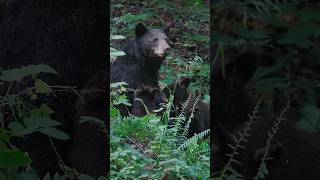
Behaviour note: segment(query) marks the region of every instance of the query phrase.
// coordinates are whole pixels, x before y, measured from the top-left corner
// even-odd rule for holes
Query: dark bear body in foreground
[[[275,180],[281,179],[286,180],[294,180],[305,179],[316,180],[320,178],[319,168],[320,162],[320,157],[319,153],[320,149],[320,142],[319,144],[320,133],[316,132],[308,132],[297,127],[297,124],[290,119],[283,118],[285,119],[280,123],[279,129],[275,134],[270,143],[270,146],[267,146],[268,133],[272,132],[271,129],[273,128],[276,117],[269,117],[255,120],[250,126],[251,129],[246,133],[250,135],[245,138],[248,141],[243,141],[239,144],[246,149],[239,148],[237,151],[239,153],[234,159],[243,165],[240,165],[235,162],[231,163],[231,167],[243,176],[243,180],[250,180],[257,175],[258,170],[261,164],[264,154],[266,154],[264,161],[268,172],[264,179]],[[225,142],[219,145],[219,150],[216,151],[215,156],[218,160],[212,159],[216,166],[215,171],[222,170],[229,160],[229,157],[225,155],[234,152],[227,144],[235,146],[236,142],[232,137],[240,138],[238,132],[243,132],[245,125],[241,125],[237,130],[226,135]],[[264,113],[258,114],[265,117]],[[230,175],[230,171],[226,173]]]
[[[96,177],[107,175],[108,167],[108,157],[109,151],[107,143],[108,143],[108,135],[106,127],[109,127],[107,120],[108,115],[107,112],[107,101],[108,76],[106,72],[100,71],[87,82],[82,90],[81,94],[82,98],[79,98],[76,105],[78,111],[76,115],[76,121],[74,124],[71,148],[69,155],[70,165],[75,168],[78,172],[90,175]],[[85,118],[82,120],[90,120],[87,122],[81,122],[81,118]]]
[[[173,109],[174,113],[174,116],[178,116],[181,113],[183,104],[188,100],[187,106],[186,106],[185,110],[186,120],[188,120],[192,112],[194,116],[191,120],[189,127],[188,137],[190,137],[203,131],[207,129],[210,129],[210,108],[209,104],[202,102],[201,100],[188,92],[187,89],[190,83],[190,79],[188,78],[180,78],[182,79],[178,79],[177,83],[174,83],[169,86],[169,88],[173,93],[174,91],[173,97],[174,95],[173,103],[175,108]],[[168,93],[165,89],[165,93],[168,97]]]
[[[6,12],[2,17],[0,27],[0,68],[7,69],[15,68],[32,64],[38,64],[42,63],[47,64],[58,72],[60,76],[46,75],[40,74],[40,78],[52,86],[56,85],[61,86],[70,86],[78,89],[82,88],[83,84],[99,70],[105,70],[107,65],[106,60],[105,49],[107,46],[107,27],[106,23],[107,11],[107,1],[103,0],[95,0],[91,1],[87,0],[72,1],[60,0],[49,0],[45,1],[39,0],[26,1],[22,0],[9,0]],[[47,136],[39,133],[35,133],[16,143],[23,151],[27,151],[33,161],[31,165],[41,176],[48,172],[52,174],[59,170],[59,160]],[[74,92],[57,92],[55,97],[45,102],[50,107],[57,112],[52,118],[62,123],[61,129],[71,136],[72,131],[71,129],[75,111],[74,105],[77,98]],[[53,139],[54,144],[63,160],[68,164],[66,156],[67,142]],[[1,96],[4,92],[5,86],[1,91]]]
[[[268,131],[270,133],[278,115],[274,115],[273,112],[267,111],[261,106],[258,108],[259,112],[256,116],[261,117],[253,120],[247,132],[243,132],[248,125],[244,122],[249,122],[248,114],[252,114],[254,107],[254,103],[243,90],[242,87],[250,80],[256,69],[254,58],[255,57],[247,53],[240,55],[227,65],[224,78],[221,74],[214,74],[213,91],[214,95],[213,104],[214,136],[212,145],[213,169],[213,173],[222,172],[229,160],[228,154],[233,154],[233,150],[229,145],[235,146],[239,142],[233,138],[239,139],[240,136],[238,132],[245,134],[245,139],[238,146],[237,154],[231,164],[232,169],[236,171],[243,176],[241,179],[250,180],[257,175],[262,159],[264,159],[268,173],[264,179],[276,180],[280,179],[289,180],[308,179],[315,180],[320,178],[319,168],[320,162],[320,157],[319,152],[320,148],[320,144],[318,140],[320,137],[320,133],[311,133],[297,127],[296,123],[292,120],[285,117],[281,122],[277,131],[267,147]],[[228,170],[226,174],[235,174]],[[216,69],[216,72],[222,73]],[[242,164],[241,166],[237,162]]]
[[[135,38],[131,41],[128,44],[124,51],[126,54],[125,56],[119,57],[111,63],[110,74],[110,78],[111,82],[118,82],[123,81],[128,84],[129,91],[137,88],[139,84],[144,84],[151,87],[158,87],[159,73],[160,68],[165,57],[170,49],[170,45],[168,35],[169,31],[169,27],[162,29],[147,29],[143,24],[137,24],[135,32]],[[132,91],[127,94],[131,104],[133,101],[133,95]],[[123,115],[127,115],[125,108],[120,108]],[[128,107],[130,113],[131,111],[131,107]]]

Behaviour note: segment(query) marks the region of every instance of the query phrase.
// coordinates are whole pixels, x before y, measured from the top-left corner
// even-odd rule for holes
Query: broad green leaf
[[[301,116],[300,120],[298,123],[298,127],[299,127],[308,131],[313,132],[320,131],[320,109],[314,106],[306,106],[302,108],[301,108],[300,112]]]
[[[31,163],[31,160],[27,157],[21,152],[17,150],[3,150],[5,151],[0,151],[0,168],[11,168],[25,166]]]
[[[41,112],[45,115],[50,115],[54,113],[55,111],[51,109],[48,105],[43,103],[44,104],[41,104],[40,108]]]
[[[26,66],[19,68],[5,70],[1,70],[0,80],[7,81],[21,81],[24,77],[35,74],[41,73],[48,73],[58,75],[58,74],[54,69],[47,65],[43,64],[40,64],[36,65],[32,65]]]
[[[41,110],[39,108],[35,108],[30,111],[30,116],[33,118],[38,118],[42,116]]]
[[[119,57],[117,56],[122,56],[126,55],[125,52],[117,50],[117,49],[110,47],[110,56]]]
[[[125,104],[123,105],[131,106],[131,105],[129,101],[126,97],[122,96],[119,96],[117,99],[113,100],[113,104],[116,105]]]
[[[55,128],[51,127],[47,127],[45,128],[41,128],[37,130],[42,133],[57,139],[61,140],[65,140],[69,139],[69,136],[65,133]]]
[[[48,127],[56,126],[61,124],[60,122],[53,120],[48,116],[44,117],[32,118],[25,118],[23,121],[25,125],[27,128],[31,128]]]
[[[35,84],[36,92],[39,93],[43,93],[47,95],[49,95],[52,91],[48,84],[43,81],[39,79],[37,79],[35,80]]]
[[[33,127],[35,126],[25,128],[22,124],[17,121],[12,121],[11,123],[10,121],[9,128],[10,129],[13,131],[11,132],[21,136],[30,134],[36,131],[36,127]]]
[[[22,131],[24,128],[24,127],[20,122],[16,121],[11,121],[13,122],[10,122],[8,127],[10,128],[8,129],[14,130],[16,132]]]

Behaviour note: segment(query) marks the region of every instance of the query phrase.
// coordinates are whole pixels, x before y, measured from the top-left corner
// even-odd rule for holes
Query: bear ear
[[[179,87],[186,88],[190,85],[191,81],[191,79],[187,77],[182,77],[184,78],[180,78],[179,83]]]
[[[136,26],[135,31],[136,37],[140,37],[146,33],[148,29],[146,28],[147,27],[142,24],[142,23],[138,23]]]
[[[241,87],[248,83],[251,79],[256,71],[257,66],[256,57],[254,54],[250,53],[243,53],[236,57],[231,63],[226,66],[226,80],[233,86],[237,87]]]

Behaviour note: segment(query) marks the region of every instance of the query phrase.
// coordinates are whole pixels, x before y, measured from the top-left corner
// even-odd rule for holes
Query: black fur
[[[195,134],[197,134],[207,129],[210,129],[210,105],[206,103],[205,103],[193,95],[191,95],[188,105],[185,110],[186,115],[186,119],[190,119],[189,118],[192,112],[194,116],[189,125],[189,128],[188,137],[192,137]],[[174,98],[173,103],[175,107],[173,111],[175,112],[171,115],[177,116],[181,113],[183,104],[186,102],[189,97],[190,93],[187,90],[191,80],[188,78],[182,78],[177,81],[177,83],[170,84],[169,87],[170,91],[175,93],[174,94]],[[164,92],[168,98],[169,94],[168,89],[165,89]]]
[[[212,81],[212,94],[211,96],[213,100],[212,103],[212,112],[214,119],[214,124],[222,124],[227,130],[231,131],[241,123],[247,120],[247,114],[251,112],[254,106],[254,102],[250,96],[242,89],[251,78],[255,72],[256,68],[256,59],[255,55],[248,53],[243,53],[238,56],[233,60],[223,66],[221,60],[214,66],[211,77]],[[223,75],[222,67],[225,67],[224,72],[226,73]]]
[[[99,70],[105,70],[107,66],[106,53],[107,41],[107,1],[103,0],[80,0],[76,1],[62,0],[32,0],[28,1],[22,0],[10,0],[5,13],[3,14],[0,26],[0,67],[3,69],[9,69],[27,65],[44,63],[49,65],[59,73],[59,76],[41,75],[41,78],[50,85],[69,86],[80,89],[89,79],[93,74]],[[36,133],[23,140],[14,143],[23,150],[28,152],[33,161],[32,165],[37,171],[41,175],[49,171],[51,174],[59,170],[58,159],[49,141],[48,137],[38,133]],[[71,135],[72,133],[72,124],[75,112],[74,104],[77,97],[74,93],[66,92],[56,93],[56,98],[46,101],[52,109],[56,110],[55,120],[62,122],[61,129]],[[69,148],[67,142],[57,141],[53,141],[63,160],[68,164],[65,151]],[[0,94],[4,93],[2,88]]]
[[[160,29],[147,29],[143,24],[138,24],[136,27],[136,37],[131,41],[128,44],[124,51],[126,55],[118,58],[114,61],[111,64],[110,74],[111,82],[118,82],[123,81],[128,84],[128,88],[132,90],[136,89],[138,85],[143,84],[151,87],[155,87],[159,88],[158,84],[159,76],[159,71],[166,54],[170,49],[170,45],[167,34],[170,28]],[[133,102],[133,90],[132,92],[127,94],[131,103]],[[129,113],[122,109],[122,115],[126,115]],[[128,107],[130,113],[132,109]]]
[[[107,102],[108,75],[104,71],[100,71],[87,82],[82,90],[81,97],[82,95],[82,99],[79,98],[76,105],[78,110],[76,118],[77,120],[74,124],[74,131],[72,139],[72,147],[69,156],[71,166],[75,167],[77,171],[81,173],[88,174],[95,177],[103,176],[107,176],[108,158],[109,151],[108,146],[108,134],[106,128],[108,126],[106,118],[109,116],[107,112]],[[96,118],[101,120],[101,123],[95,122],[96,121],[79,123],[81,116],[88,116]]]
[[[281,122],[280,127],[271,142],[268,150],[266,151],[266,146],[267,138],[277,116],[273,112],[264,110],[263,106],[260,106],[257,116],[263,118],[258,118],[250,125],[251,129],[248,130],[247,134],[246,141],[242,141],[241,146],[246,148],[238,148],[238,154],[233,158],[243,165],[240,165],[234,161],[232,163],[232,168],[242,175],[244,180],[250,180],[257,175],[257,171],[260,165],[264,152],[266,152],[268,160],[265,161],[269,173],[265,179],[276,180],[280,179],[287,180],[309,179],[315,180],[320,178],[320,172],[317,170],[320,163],[320,154],[319,156],[320,145],[319,141],[320,133],[310,133],[297,127],[295,121],[285,117],[285,120]],[[246,53],[239,56],[225,66],[225,78],[221,74],[222,71],[217,68],[213,75],[213,108],[212,108],[214,124],[214,136],[212,145],[213,169],[213,174],[222,170],[229,160],[228,154],[232,154],[233,150],[227,144],[235,145],[237,143],[234,137],[239,138],[238,131],[242,132],[246,126],[244,122],[249,120],[248,116],[253,110],[255,103],[245,92],[242,88],[250,79],[256,70],[255,59],[251,54]]]
[[[315,180],[320,178],[320,174],[318,170],[318,167],[320,163],[320,157],[319,153],[320,148],[320,144],[318,140],[320,137],[320,133],[317,132],[313,133],[297,128],[296,123],[289,119],[282,121],[279,129],[271,142],[270,147],[267,151],[267,156],[266,165],[268,170],[268,174],[265,179],[274,180],[282,179],[285,180],[291,180],[308,179]],[[236,163],[232,163],[232,167],[239,173],[244,176],[243,179],[250,180],[256,175],[262,159],[265,149],[266,151],[267,133],[270,132],[276,117],[274,116],[269,116],[255,121],[251,126],[251,130],[248,131],[249,137],[245,138],[249,141],[240,143],[247,149],[238,149],[239,154],[235,159],[243,164],[241,166]],[[230,138],[220,145],[219,149],[216,153],[217,161],[214,159],[216,166],[215,170],[221,169],[223,168],[222,164],[226,164],[229,159],[225,154],[232,153],[231,147],[225,147],[229,144],[235,144],[235,141]],[[245,125],[241,125],[237,130],[232,133],[234,137],[238,137],[238,131],[242,131]],[[262,115],[270,114],[264,112]]]
[[[136,116],[144,116],[148,113],[147,112],[144,106],[145,105],[149,113],[153,113],[153,110],[159,109],[160,107],[160,103],[162,103],[166,101],[165,97],[161,97],[162,94],[157,87],[152,87],[141,84],[143,85],[139,85],[135,91],[134,96],[134,101],[132,107],[132,114]],[[142,100],[143,102],[140,101]]]

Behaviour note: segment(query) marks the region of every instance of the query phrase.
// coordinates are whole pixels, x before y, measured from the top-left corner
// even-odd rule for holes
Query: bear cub
[[[168,98],[170,95],[169,89],[172,92],[174,92],[173,96],[174,96],[173,102],[174,106],[173,113],[170,115],[176,116],[180,114],[182,112],[183,108],[183,104],[188,100],[188,102],[186,108],[185,107],[186,119],[190,118],[192,111],[194,115],[189,125],[189,128],[188,137],[192,137],[195,134],[197,134],[207,129],[210,129],[210,105],[202,101],[195,96],[190,94],[187,89],[191,82],[191,78],[181,78],[177,80],[177,83],[172,83],[169,87],[164,89],[164,92]],[[169,124],[170,126],[170,121]]]
[[[147,115],[149,113],[153,113],[153,111],[159,109],[161,104],[162,103],[166,102],[166,99],[163,95],[162,97],[162,92],[157,88],[156,87],[152,87],[142,84],[138,86],[134,93],[134,102],[132,106],[132,114],[139,117]]]

